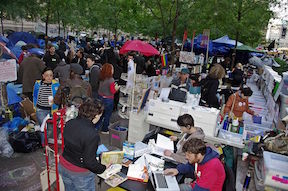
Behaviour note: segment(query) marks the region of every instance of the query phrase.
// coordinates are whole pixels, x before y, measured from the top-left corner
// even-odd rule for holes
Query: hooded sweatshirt
[[[222,191],[222,187],[226,177],[224,167],[223,165],[218,158],[219,156],[217,152],[212,150],[210,147],[207,147],[206,152],[204,158],[202,162],[198,164],[197,172],[196,172],[194,164],[181,164],[177,166],[177,170],[182,174],[188,175],[187,177],[197,178],[195,179],[197,180],[190,184],[193,190],[194,191]],[[196,175],[197,173],[197,177],[195,177]]]

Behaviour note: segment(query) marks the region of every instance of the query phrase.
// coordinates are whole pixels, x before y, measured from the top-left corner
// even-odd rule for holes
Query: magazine
[[[119,173],[114,174],[105,180],[105,184],[106,183],[112,187],[115,187],[127,180],[127,176],[123,173],[121,172],[117,172]]]

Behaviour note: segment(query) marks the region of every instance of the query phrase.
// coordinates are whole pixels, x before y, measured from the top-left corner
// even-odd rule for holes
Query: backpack
[[[74,86],[70,87],[70,91],[68,99],[68,103],[72,105],[75,105],[77,107],[79,106],[88,98],[87,91],[83,86],[79,85],[72,85]]]

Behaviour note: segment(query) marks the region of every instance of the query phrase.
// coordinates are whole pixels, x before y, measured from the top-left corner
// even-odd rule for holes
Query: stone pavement
[[[11,158],[0,157],[0,190],[11,191],[37,191],[41,190],[40,175],[41,172],[46,169],[45,155],[43,149],[38,149],[37,151],[30,153],[14,153]],[[109,187],[102,181],[102,185],[98,185],[99,180],[97,176],[96,180],[96,191],[106,191]],[[109,146],[109,135],[100,134],[101,139],[101,143]],[[116,121],[121,120],[115,111],[111,118],[110,122],[112,123]]]

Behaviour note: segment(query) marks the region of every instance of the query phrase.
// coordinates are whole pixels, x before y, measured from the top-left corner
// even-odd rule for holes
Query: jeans
[[[36,108],[36,114],[37,120],[40,126],[41,126],[44,119],[48,114],[51,114],[51,111],[50,110],[46,110],[38,108]],[[41,142],[43,146],[44,144],[44,132],[41,132]]]
[[[89,172],[80,173],[74,172],[71,171],[67,169],[60,164],[58,165],[59,173],[62,177],[64,185],[66,191],[95,191],[96,188],[95,183],[95,174],[89,171]]]
[[[192,191],[192,188],[190,184],[180,184],[179,187],[180,187],[180,191]]]
[[[110,118],[112,114],[114,105],[114,99],[108,98],[104,98],[101,96],[99,96],[99,98],[102,102],[104,105],[104,112],[99,121],[100,122],[96,124],[96,128],[99,128],[102,124],[102,128],[101,131],[107,132],[109,130],[108,127],[110,122]]]

